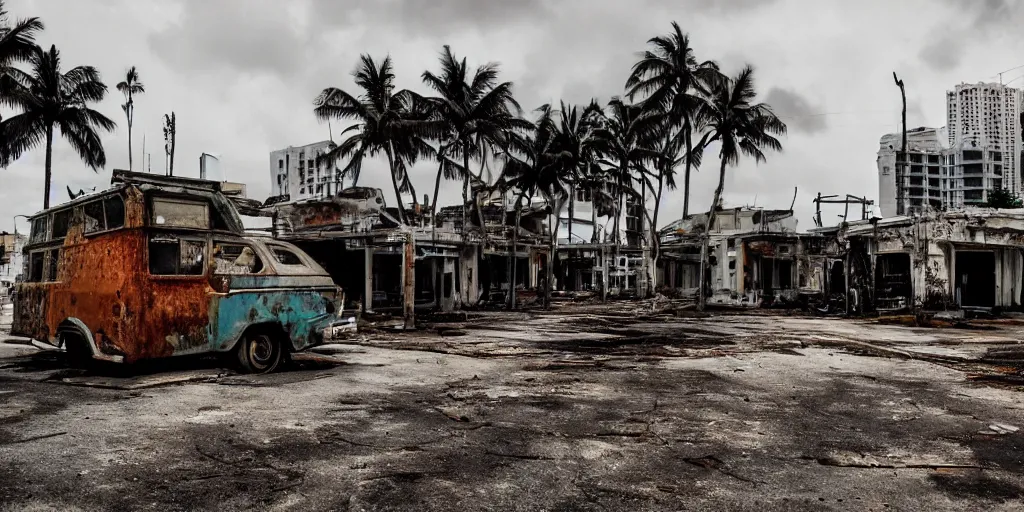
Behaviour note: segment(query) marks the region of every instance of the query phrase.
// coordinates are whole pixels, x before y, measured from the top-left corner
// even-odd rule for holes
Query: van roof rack
[[[163,187],[180,187],[215,192],[221,192],[221,183],[216,181],[193,178],[174,176],[169,176],[147,173],[135,172],[118,169],[114,169],[111,179],[111,184],[124,183],[129,183],[139,185],[148,184]]]

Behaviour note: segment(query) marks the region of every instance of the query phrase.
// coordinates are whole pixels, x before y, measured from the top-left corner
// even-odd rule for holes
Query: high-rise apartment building
[[[336,145],[331,141],[320,142],[298,147],[290,147],[270,153],[271,196],[282,196],[287,195],[293,200],[334,195],[343,188],[340,169],[333,165],[318,163],[316,158],[328,152]]]
[[[902,183],[897,183],[897,159],[902,143],[902,133],[885,134],[880,140],[877,162],[879,177],[879,207],[884,218],[898,215],[897,206],[897,195],[901,193],[904,203],[904,214],[918,213],[927,209],[937,210],[950,207],[955,195],[948,177],[949,172],[947,156],[946,139],[943,129],[921,127],[907,131],[907,141],[906,164],[903,169]]]
[[[1022,194],[1021,165],[1021,135],[1020,114],[1023,95],[1021,90],[995,83],[984,83],[970,84],[962,83],[947,93],[947,115],[948,141],[951,147],[971,151],[993,152],[999,156],[1000,174],[997,181],[1010,192],[1018,195]]]

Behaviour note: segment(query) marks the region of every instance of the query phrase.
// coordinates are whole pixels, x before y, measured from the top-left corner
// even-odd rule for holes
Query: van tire
[[[279,366],[283,358],[283,349],[280,337],[264,330],[254,330],[245,334],[238,344],[236,353],[240,369],[243,373],[256,374],[270,373]]]
[[[68,364],[71,368],[82,369],[89,369],[93,368],[95,362],[93,359],[91,350],[84,338],[77,334],[69,332],[63,332],[61,335]]]

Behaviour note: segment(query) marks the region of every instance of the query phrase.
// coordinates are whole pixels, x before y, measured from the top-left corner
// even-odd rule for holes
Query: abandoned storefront
[[[1015,309],[1020,307],[1024,262],[1021,250],[1024,246],[1024,211],[971,209],[966,211],[933,213],[917,216],[854,222],[841,227],[819,230],[821,234],[834,237],[845,249],[849,273],[851,300],[863,304],[865,309],[884,311],[918,308],[929,310],[962,309]]]

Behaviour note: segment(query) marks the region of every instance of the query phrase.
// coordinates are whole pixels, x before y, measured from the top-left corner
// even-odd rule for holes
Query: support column
[[[608,280],[608,276],[609,266],[607,260],[607,255],[606,246],[602,244],[600,251],[601,273],[601,296],[602,302],[606,302],[607,298]]]
[[[364,249],[364,270],[365,274],[364,285],[364,297],[362,303],[362,313],[372,312],[373,308],[372,302],[373,298],[373,247],[368,245]]]
[[[745,252],[746,243],[739,239],[736,247],[735,268],[736,284],[735,288],[742,301],[742,298],[746,291],[745,286]]]
[[[407,232],[407,238],[404,244],[404,253],[402,270],[403,290],[403,304],[404,328],[408,330],[415,329],[415,316],[414,312],[415,298],[415,255],[416,255],[414,235],[411,230]]]

